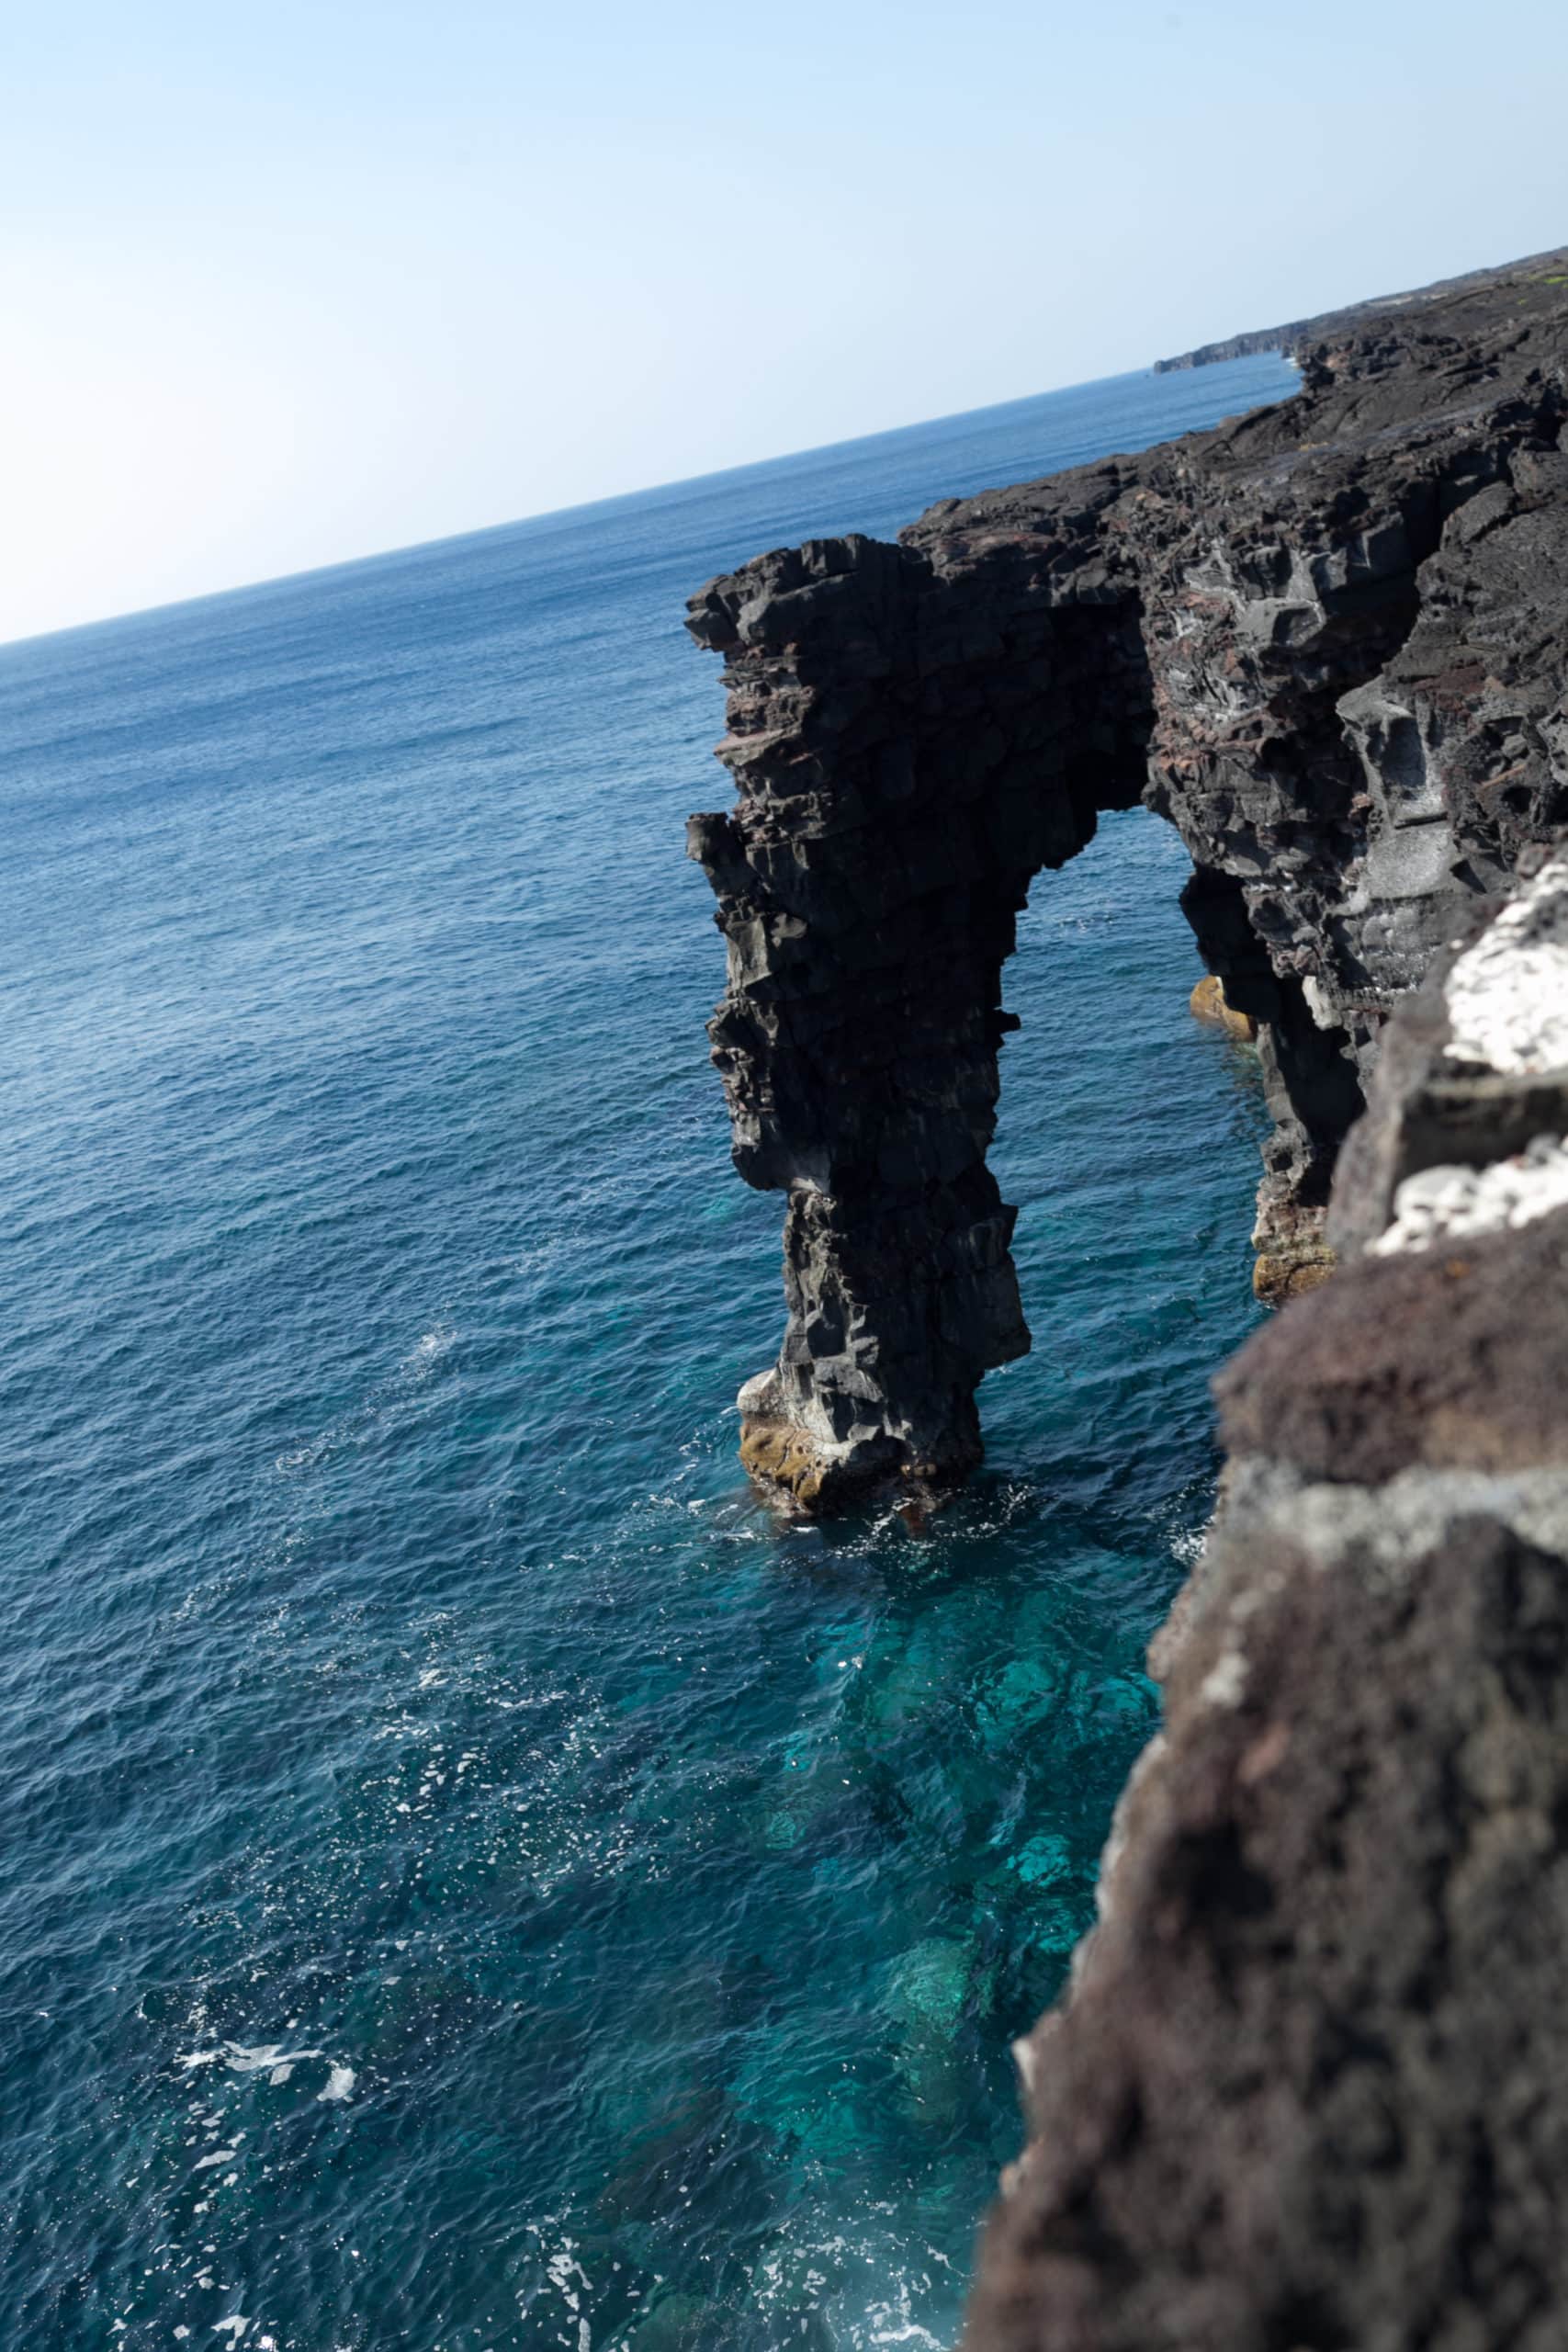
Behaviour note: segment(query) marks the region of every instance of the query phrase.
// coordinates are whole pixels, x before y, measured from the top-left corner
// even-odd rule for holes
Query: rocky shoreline
[[[1506,273],[1487,267],[1394,296],[1384,296],[1323,313],[1214,341],[1175,356],[1155,361],[1153,373],[1181,372],[1270,350],[1292,355],[1303,345],[1344,343],[1367,324],[1486,286],[1501,276],[1529,272],[1539,275],[1568,267],[1568,249],[1557,249],[1507,266]]]
[[[1124,1793],[1100,1875],[1099,1925],[1077,1954],[1070,1993],[1019,2048],[1030,2139],[987,2228],[965,2337],[970,2352],[1362,2348],[1453,2352],[1559,2344],[1568,2266],[1560,2213],[1568,2135],[1568,1422],[1562,1383],[1568,1322],[1568,1077],[1558,1023],[1568,989],[1568,867],[1554,860],[1396,1015],[1363,1122],[1342,1157],[1328,1226],[1343,1261],[1335,1279],[1269,1322],[1215,1381],[1227,1466],[1206,1552],[1152,1650],[1166,1720]]]
[[[1560,2050],[1568,2024],[1568,1419],[1557,1377],[1568,1285],[1568,280],[1537,260],[1359,315],[1353,334],[1303,351],[1300,397],[1180,443],[929,511],[892,546],[855,537],[763,556],[693,599],[692,631],[725,659],[735,809],[693,820],[691,844],[716,889],[730,976],[711,1031],[743,1176],[786,1193],[784,1344],[741,1397],[748,1464],[795,1509],[820,1510],[888,1485],[919,1498],[979,1458],[978,1381],[1028,1345],[1009,1247],[1013,1219],[986,1164],[998,1095],[1002,970],[1032,879],[1084,846],[1101,812],[1144,800],[1177,825],[1195,862],[1183,902],[1224,1008],[1255,1028],[1273,1125],[1259,1195],[1257,1288],[1282,1308],[1217,1381],[1227,1467],[1206,1554],[1156,1647],[1167,1722],[1125,1792],[1071,1992],[1021,2046],[1030,2139],[987,2231],[966,2340],[971,2349],[1457,2352],[1557,2343],[1568,2260],[1556,2211],[1568,2126]]]
[[[742,1392],[750,1457],[800,1503],[819,1510],[882,1483],[941,1483],[978,1459],[977,1382],[1028,1345],[1009,1247],[1013,1217],[987,1168],[1004,1035],[1001,973],[1032,880],[1091,839],[1100,811],[1145,801],[1175,822],[1195,863],[1183,904],[1229,1006],[1256,1023],[1273,1126],[1258,1203],[1258,1292],[1279,1303],[1323,1276],[1330,1183],[1341,1143],[1360,1114],[1384,1025],[1462,919],[1512,886],[1523,854],[1568,823],[1560,709],[1568,456],[1560,450],[1567,281],[1531,266],[1307,356],[1301,397],[1182,442],[929,511],[895,546],[852,537],[769,554],[698,593],[689,626],[725,659],[735,809],[692,820],[691,844],[717,892],[730,977],[710,1030],[746,1181],[785,1193],[786,1332],[777,1364]]]

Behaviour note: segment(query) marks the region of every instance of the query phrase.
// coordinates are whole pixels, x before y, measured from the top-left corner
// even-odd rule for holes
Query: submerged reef
[[[938,1488],[979,1459],[978,1381],[1028,1345],[1010,1248],[1013,1219],[986,1163],[998,1100],[1003,968],[1032,879],[1085,845],[1101,812],[1144,801],[1177,825],[1195,866],[1183,899],[1222,1011],[1255,1030],[1271,1120],[1256,1228],[1258,1294],[1281,1308],[1217,1380],[1226,1467],[1207,1549],[1154,1649],[1167,1719],[1123,1797],[1102,1871],[1100,1917],[1064,2000],[1020,2047],[1030,2137],[986,2232],[966,2340],[971,2351],[1468,2352],[1561,2342],[1568,2252],[1558,2207],[1568,2169],[1568,260],[1557,254],[1355,314],[1353,331],[1302,347],[1300,396],[1181,442],[931,509],[891,545],[854,537],[765,555],[697,594],[689,627],[725,661],[735,808],[692,820],[691,846],[716,890],[729,979],[710,1029],[743,1177],[785,1194],[786,1329],[778,1362],[741,1391],[743,1457],[792,1508],[826,1510],[876,1487]]]

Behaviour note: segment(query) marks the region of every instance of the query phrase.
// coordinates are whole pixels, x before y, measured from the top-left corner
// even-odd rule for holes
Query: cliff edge
[[[1568,284],[1529,263],[1308,348],[1297,399],[1161,449],[931,509],[893,546],[850,538],[764,556],[693,599],[693,632],[726,659],[735,808],[693,820],[691,843],[717,891],[729,983],[711,1029],[742,1174],[786,1193],[786,1331],[778,1362],[741,1392],[747,1462],[798,1509],[957,1476],[979,1454],[979,1377],[1028,1343],[1009,1250],[1013,1218],[985,1163],[997,1100],[1002,970],[1031,877],[1081,848],[1101,811],[1144,799],[1178,826],[1195,861],[1184,904],[1227,1003],[1257,1023],[1273,1120],[1258,1206],[1258,1289],[1282,1307],[1217,1380],[1226,1471],[1206,1553],[1154,1649],[1166,1721],[1123,1795],[1069,1993],[1019,2047],[1029,2137],[985,2232],[965,2346],[987,2352],[1543,2352],[1562,2341],[1568,2246],[1559,2211],[1568,2159]]]
[[[1523,854],[1568,824],[1562,721],[1567,282],[1530,266],[1305,355],[1302,395],[1202,435],[1030,484],[938,504],[891,545],[852,537],[764,555],[693,598],[690,628],[725,660],[735,808],[693,819],[689,839],[717,892],[729,981],[710,1029],[743,1177],[785,1193],[786,1329],[778,1361],[741,1392],[746,1460],[801,1508],[822,1510],[877,1484],[942,1484],[979,1458],[975,1391],[985,1371],[1028,1347],[1010,1247],[1013,1219],[986,1163],[998,1100],[1003,968],[1032,880],[1089,840],[1100,812],[1145,800],[1178,826],[1195,863],[1183,903],[1229,1005],[1256,1023],[1272,1118],[1257,1230],[1258,1294],[1280,1304],[1328,1270],[1328,1193],[1342,1141],[1360,1113],[1385,1023],[1470,910],[1511,888]]]
[[[1267,351],[1292,354],[1300,347],[1324,342],[1343,343],[1365,325],[1386,320],[1393,314],[1444,302],[1455,296],[1480,290],[1504,277],[1568,271],[1568,248],[1561,248],[1499,267],[1485,267],[1398,295],[1382,297],[1260,330],[1247,331],[1153,363],[1154,374],[1183,371]]]
[[[1562,2343],[1568,2262],[1561,2210],[1568,2161],[1568,862],[1548,858],[1501,911],[1475,913],[1390,1031],[1367,1114],[1340,1161],[1329,1227],[1347,1259],[1332,1281],[1267,1324],[1216,1381],[1227,1467],[1206,1555],[1154,1647],[1166,1719],[1123,1795],[1101,1872],[1099,1923],[1076,1957],[1070,1993],[1019,2047],[1030,2139],[985,2233],[966,2352],[1543,2352]]]

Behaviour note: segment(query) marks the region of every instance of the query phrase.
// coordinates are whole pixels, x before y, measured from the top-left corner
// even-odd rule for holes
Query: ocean
[[[727,802],[718,673],[681,628],[682,596],[714,571],[811,533],[893,530],[931,501],[1147,443],[1290,391],[1294,376],[1270,355],[1186,375],[1128,377],[1,650],[4,1297],[0,1600],[0,2335],[20,2347],[291,2352],[837,2352],[952,2341],[980,2212],[1021,2137],[1009,2045],[1060,1987],[1118,1786],[1157,1716],[1141,1651],[1194,1550],[1215,1475],[1204,1374],[1251,1326],[1248,1233],[1262,1112],[1251,1057],[1187,1013],[1199,962],[1176,902],[1187,861],[1173,832],[1143,812],[1113,818],[1021,919],[997,1149],[1035,1351],[985,1384],[986,1468],[922,1532],[876,1512],[821,1529],[776,1522],[738,1473],[733,1393],[778,1344],[780,1203],[738,1182],[702,1026],[723,981],[708,887],[682,854],[685,814]]]

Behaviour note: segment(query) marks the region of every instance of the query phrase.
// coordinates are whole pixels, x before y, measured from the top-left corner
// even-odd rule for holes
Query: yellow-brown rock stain
[[[743,1468],[761,1485],[785,1492],[802,1510],[812,1510],[820,1501],[826,1471],[822,1459],[809,1437],[785,1421],[749,1418],[742,1420],[739,1450]]]
[[[1199,980],[1190,996],[1190,1010],[1194,1017],[1222,1027],[1227,1035],[1242,1042],[1255,1042],[1258,1026],[1253,1017],[1232,1007],[1225,998],[1223,982],[1218,976],[1208,974]]]

